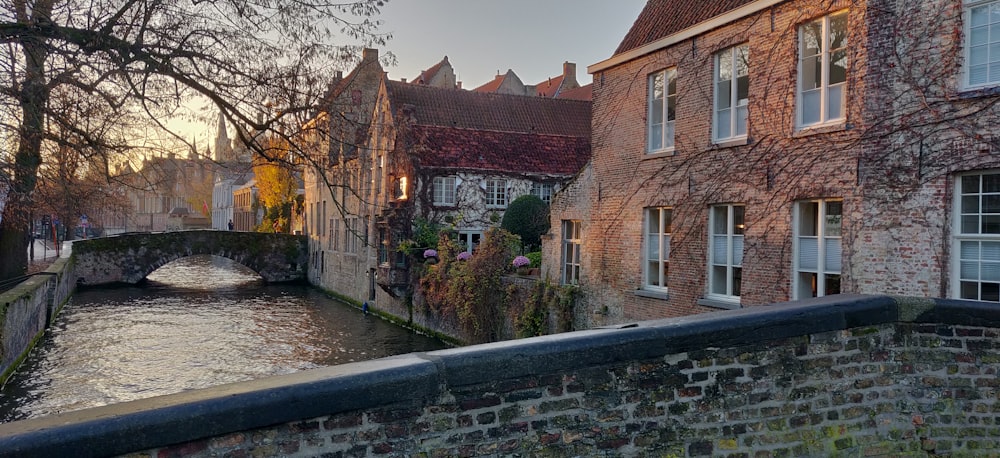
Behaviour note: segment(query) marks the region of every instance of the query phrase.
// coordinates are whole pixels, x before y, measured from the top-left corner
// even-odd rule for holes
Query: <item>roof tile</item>
[[[619,54],[642,46],[681,31],[702,22],[748,4],[756,0],[648,0],[646,5],[614,53]]]

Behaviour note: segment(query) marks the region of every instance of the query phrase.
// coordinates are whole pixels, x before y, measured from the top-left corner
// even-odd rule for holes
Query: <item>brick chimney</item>
[[[563,87],[569,89],[576,88],[580,86],[576,78],[576,64],[566,61],[563,65]]]

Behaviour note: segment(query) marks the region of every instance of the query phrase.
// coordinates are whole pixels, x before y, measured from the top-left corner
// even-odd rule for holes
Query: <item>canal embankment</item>
[[[68,258],[59,258],[43,271],[35,274],[8,290],[0,293],[0,386],[6,380],[42,336],[53,318],[70,298],[76,286],[76,280],[72,273],[72,261]]]

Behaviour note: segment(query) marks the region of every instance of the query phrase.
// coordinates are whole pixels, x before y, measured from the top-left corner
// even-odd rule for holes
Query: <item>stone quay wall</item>
[[[43,272],[32,276],[13,288],[0,294],[0,386],[5,381],[28,353],[38,339],[42,337],[52,319],[73,293],[76,285],[75,277],[71,273],[71,260],[61,257]]]
[[[388,358],[309,371],[0,425],[0,456],[330,456],[678,456],[770,457],[791,456],[1000,456],[1000,308],[986,303],[857,295],[841,295],[793,303],[757,307]]]

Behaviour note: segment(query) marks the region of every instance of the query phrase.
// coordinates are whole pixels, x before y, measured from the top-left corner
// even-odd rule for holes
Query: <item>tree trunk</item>
[[[25,38],[22,42],[25,64],[25,76],[21,88],[19,100],[22,114],[18,145],[14,160],[13,173],[0,227],[0,281],[25,274],[27,267],[28,226],[32,207],[32,194],[36,186],[38,169],[41,162],[41,148],[45,118],[45,111],[50,92],[46,84],[44,71],[47,49],[43,39]],[[51,2],[42,1],[35,4],[31,21],[36,22],[41,18],[47,21],[51,14]]]

